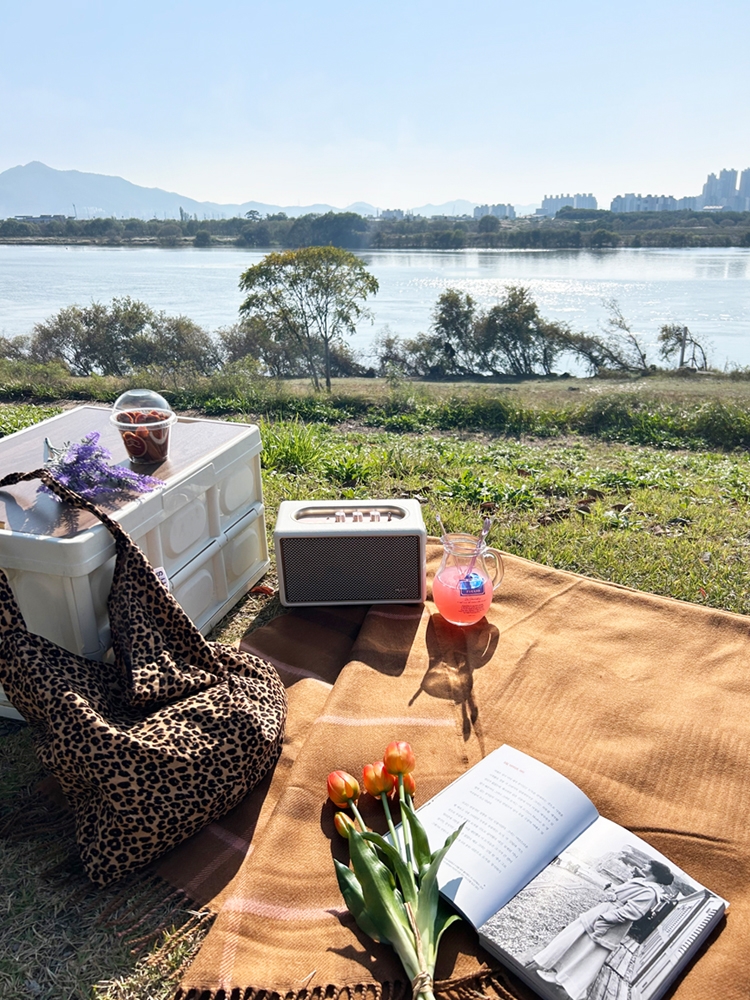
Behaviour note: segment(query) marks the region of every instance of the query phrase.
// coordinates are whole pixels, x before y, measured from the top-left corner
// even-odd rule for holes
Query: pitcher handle
[[[485,561],[491,560],[492,564],[492,571],[487,567],[493,587],[493,591],[497,589],[502,581],[504,574],[504,566],[501,554],[498,550],[491,548],[486,548],[483,554]]]

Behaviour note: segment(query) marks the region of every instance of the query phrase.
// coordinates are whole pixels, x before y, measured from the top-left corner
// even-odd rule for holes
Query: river
[[[711,248],[703,249],[638,249],[518,251],[496,250],[362,252],[363,259],[380,284],[380,292],[370,302],[374,322],[362,322],[350,344],[364,355],[385,327],[405,338],[427,330],[436,297],[448,286],[469,292],[485,309],[495,303],[509,284],[528,285],[546,318],[565,322],[575,329],[598,333],[607,317],[604,300],[616,299],[629,324],[650,344],[649,358],[658,362],[656,342],[660,326],[665,323],[686,324],[694,335],[710,345],[710,361],[717,367],[750,366],[750,248]],[[115,296],[130,295],[169,313],[183,313],[211,331],[235,322],[241,297],[237,282],[241,271],[260,260],[265,252],[222,248],[133,248],[0,245],[0,334],[9,337],[30,333],[34,325],[70,303],[108,302]]]

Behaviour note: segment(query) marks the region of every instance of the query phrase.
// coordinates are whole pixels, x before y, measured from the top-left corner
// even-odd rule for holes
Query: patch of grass
[[[0,405],[0,438],[37,423],[60,412],[61,407],[48,407],[26,404]]]
[[[262,422],[261,429],[263,448],[261,459],[264,468],[286,473],[297,473],[304,472],[318,465],[322,456],[321,432],[313,425],[307,425],[295,420],[290,422],[272,423]]]
[[[113,401],[124,389],[139,385],[156,388],[167,396],[175,409],[218,417],[237,417],[282,422],[292,419],[328,426],[358,422],[365,426],[401,433],[461,430],[553,439],[573,433],[608,440],[670,448],[747,448],[750,444],[750,380],[739,381],[719,374],[680,379],[665,373],[649,378],[546,379],[514,380],[492,383],[415,383],[404,380],[395,385],[387,379],[335,379],[332,393],[316,393],[302,380],[275,380],[240,371],[222,372],[207,378],[185,372],[165,379],[150,370],[125,379],[99,377],[72,378],[58,366],[36,366],[0,361],[0,399],[39,401],[66,399]]]
[[[95,889],[82,875],[75,857],[71,825],[63,820],[14,839],[12,824],[7,837],[0,838],[0,993],[3,998],[37,998],[41,1000],[75,1000],[97,997],[101,1000],[167,1000],[174,993],[174,974],[196,949],[205,931],[204,920],[194,920],[185,905],[175,908],[164,888],[134,884],[130,890],[117,886],[104,890]],[[43,775],[31,746],[30,729],[4,725],[0,745],[0,823],[5,823],[15,806],[24,815],[38,807],[39,799],[28,793]],[[152,940],[139,941],[149,930],[154,930]]]
[[[269,535],[282,499],[394,497],[419,496],[425,499],[423,511],[429,531],[438,534],[437,510],[450,530],[477,532],[487,511],[495,518],[490,543],[528,559],[653,592],[746,614],[750,612],[750,459],[746,453],[686,452],[574,439],[556,443],[451,434],[407,435],[378,432],[369,438],[358,431],[321,435],[321,458],[297,475],[270,469],[263,478]],[[367,462],[367,481],[332,481],[325,470],[355,468]]]

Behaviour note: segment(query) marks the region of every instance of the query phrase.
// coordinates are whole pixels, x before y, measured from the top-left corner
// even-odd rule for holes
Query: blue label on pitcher
[[[476,572],[472,572],[471,574],[463,578],[459,582],[459,594],[462,596],[477,596],[485,593],[485,586],[486,580],[483,576]]]

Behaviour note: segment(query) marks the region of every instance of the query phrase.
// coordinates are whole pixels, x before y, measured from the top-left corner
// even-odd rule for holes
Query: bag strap
[[[144,553],[117,521],[111,518],[98,506],[57,481],[46,467],[26,473],[14,473],[0,479],[0,488],[35,479],[39,479],[59,498],[76,508],[88,511],[104,524],[113,537],[115,543],[117,559],[136,559],[150,570],[155,584],[158,580]],[[182,643],[188,642],[197,643],[197,648],[210,657],[210,644],[174,597],[159,583],[154,592],[161,609],[173,623],[173,629],[182,632]],[[0,586],[0,632],[2,628],[2,607],[3,601],[2,586]],[[177,640],[174,634],[170,640],[173,645]]]
[[[23,473],[12,473],[0,479],[0,488],[31,480],[38,479],[42,481],[46,487],[60,499],[79,509],[86,510],[103,523],[113,536],[118,549],[134,544],[119,523],[111,518],[99,507],[56,480],[47,468],[41,468],[31,472]]]

